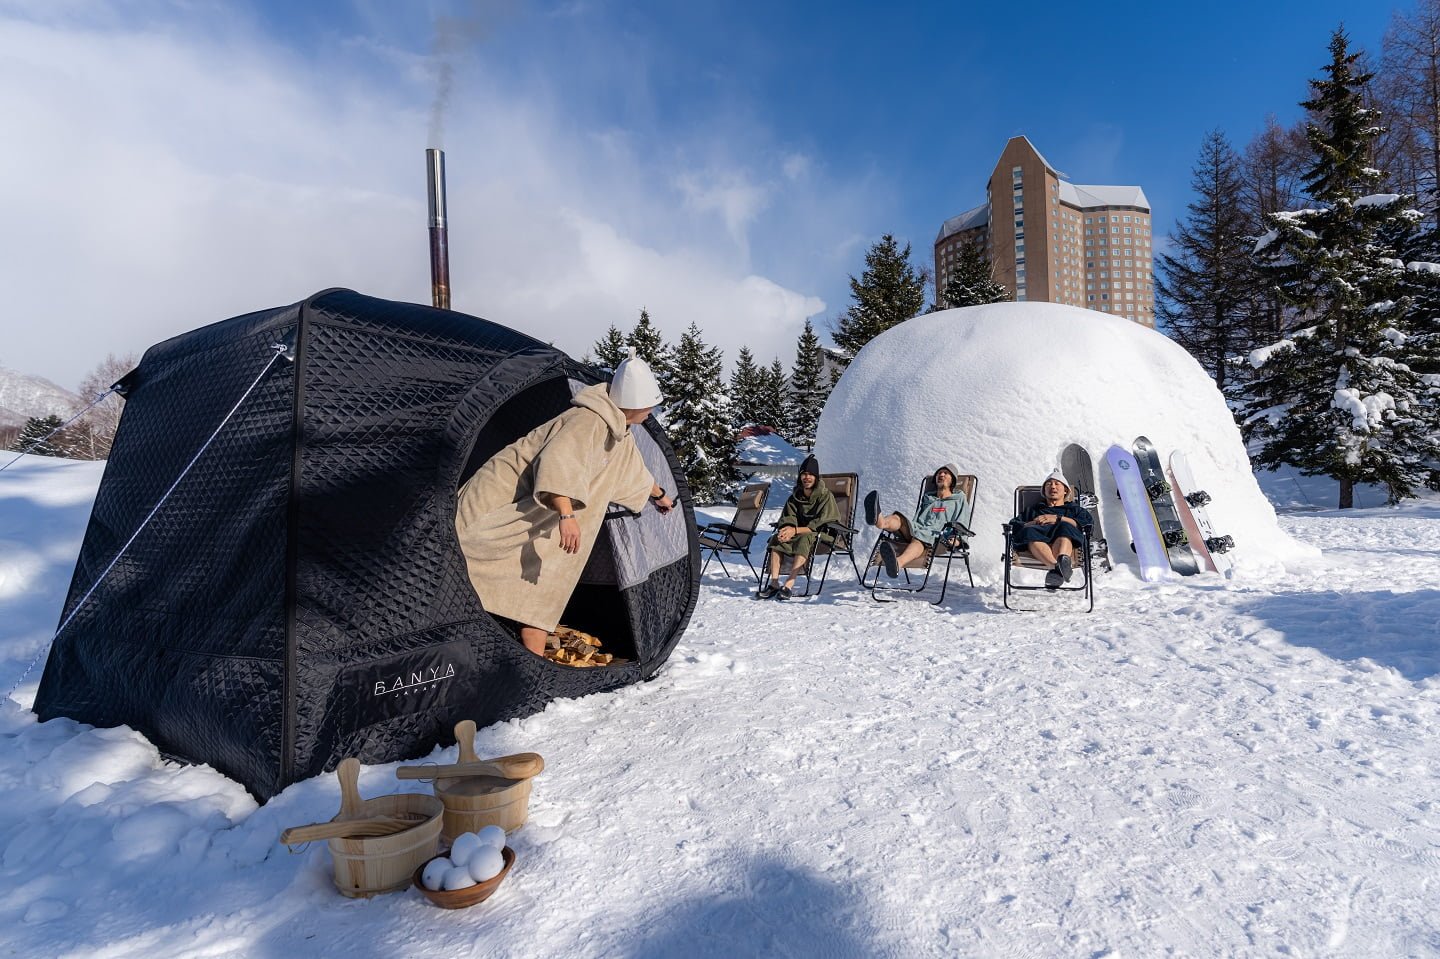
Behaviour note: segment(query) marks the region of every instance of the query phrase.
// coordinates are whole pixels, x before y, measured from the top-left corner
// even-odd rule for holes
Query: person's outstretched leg
[[[548,632],[540,628],[526,625],[522,625],[520,629],[520,638],[526,649],[538,655],[544,655]]]

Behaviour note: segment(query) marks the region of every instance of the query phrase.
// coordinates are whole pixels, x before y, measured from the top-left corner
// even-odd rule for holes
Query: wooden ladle
[[[337,765],[336,772],[341,794],[340,811],[334,819],[328,822],[292,827],[281,833],[280,842],[288,845],[334,838],[370,837],[394,834],[419,825],[422,819],[367,814],[365,805],[358,791],[358,779],[361,768],[360,762],[355,757],[347,757]]]
[[[542,772],[545,766],[543,758],[537,753],[529,752],[509,755],[481,761],[474,750],[475,724],[472,720],[463,720],[454,727],[459,748],[459,761],[455,764],[431,766],[402,766],[396,769],[397,779],[434,779],[485,776],[516,780],[532,778]]]

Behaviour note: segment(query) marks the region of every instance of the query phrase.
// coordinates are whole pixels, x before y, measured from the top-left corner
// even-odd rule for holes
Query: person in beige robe
[[[543,655],[546,636],[555,629],[593,549],[610,502],[638,513],[649,500],[664,513],[674,505],[647,469],[628,426],[641,423],[661,398],[647,367],[649,390],[624,389],[621,369],[609,388],[601,384],[583,389],[571,400],[571,408],[498,452],[459,489],[456,528],[472,585],[487,612],[520,623],[522,640],[529,651]],[[636,402],[651,401],[640,408],[620,408],[611,394]]]

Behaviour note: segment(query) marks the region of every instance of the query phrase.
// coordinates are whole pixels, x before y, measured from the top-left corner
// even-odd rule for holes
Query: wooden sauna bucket
[[[487,825],[498,825],[508,833],[520,828],[527,820],[533,781],[529,778],[516,780],[491,776],[473,776],[460,778],[436,779],[433,787],[435,796],[444,804],[443,835],[448,843],[464,832],[475,832]],[[455,732],[459,750],[459,763],[479,761],[474,749],[475,723],[466,719],[456,725]]]
[[[373,816],[421,816],[426,817],[412,828],[385,836],[362,838],[343,838],[327,840],[333,862],[335,886],[343,896],[362,898],[403,889],[410,885],[415,869],[437,855],[445,805],[434,797],[419,793],[396,794],[361,800],[355,785],[360,763],[348,758],[337,771],[341,779],[342,803],[339,819]]]

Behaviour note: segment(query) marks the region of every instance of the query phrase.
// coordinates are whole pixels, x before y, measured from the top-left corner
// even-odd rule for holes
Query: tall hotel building
[[[1008,141],[989,180],[986,203],[945,221],[934,244],[936,289],[943,291],[964,242],[981,242],[992,264],[994,279],[1011,290],[1017,300],[1062,303],[1119,315],[1152,328],[1155,324],[1150,205],[1140,186],[1073,185],[1054,169],[1023,135]]]

